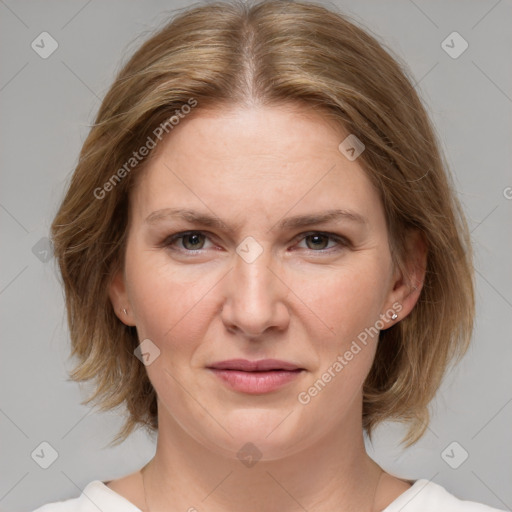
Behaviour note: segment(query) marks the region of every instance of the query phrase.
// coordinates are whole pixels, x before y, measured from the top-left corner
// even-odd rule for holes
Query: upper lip
[[[248,371],[259,371],[282,370],[291,371],[301,369],[303,369],[293,363],[275,359],[264,359],[252,361],[244,359],[231,359],[229,360],[221,361],[208,366],[208,368],[214,369]]]

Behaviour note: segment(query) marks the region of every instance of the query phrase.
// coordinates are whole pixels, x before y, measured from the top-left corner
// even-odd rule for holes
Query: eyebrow
[[[322,212],[290,217],[281,220],[274,225],[269,231],[275,229],[276,225],[281,230],[303,228],[319,224],[324,224],[328,222],[338,222],[347,221],[363,225],[368,223],[367,219],[359,213],[350,210],[342,209],[335,209]],[[148,224],[154,224],[166,219],[177,219],[213,228],[236,231],[241,224],[236,224],[230,227],[226,222],[215,216],[188,209],[176,208],[167,208],[151,212],[144,221]]]

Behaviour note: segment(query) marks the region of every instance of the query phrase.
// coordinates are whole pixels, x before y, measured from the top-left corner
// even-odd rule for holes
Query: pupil
[[[321,248],[325,248],[326,237],[323,235],[312,235],[311,234],[310,239],[313,243],[313,245],[317,248],[321,246],[323,247]]]
[[[200,235],[196,234],[189,234],[185,239],[185,246],[188,248],[187,246],[200,244]]]

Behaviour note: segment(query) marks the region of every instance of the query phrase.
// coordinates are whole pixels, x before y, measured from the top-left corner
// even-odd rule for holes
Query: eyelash
[[[333,247],[319,250],[305,249],[313,253],[329,253],[351,246],[351,243],[346,238],[332,233],[317,231],[310,231],[299,235],[299,242],[310,236],[318,235],[317,236],[327,237],[331,241],[335,241],[338,245],[338,247]],[[208,233],[203,231],[186,231],[184,232],[179,232],[169,236],[164,240],[161,246],[184,253],[192,255],[195,255],[206,249],[189,250],[184,248],[178,248],[172,247],[175,241],[182,240],[189,235],[198,234],[203,236],[209,240]]]

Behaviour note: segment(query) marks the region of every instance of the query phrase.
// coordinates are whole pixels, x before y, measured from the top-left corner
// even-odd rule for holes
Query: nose
[[[255,261],[249,262],[236,254],[234,261],[234,266],[224,283],[225,289],[225,299],[221,315],[223,321],[227,329],[251,339],[255,339],[262,336],[266,331],[284,331],[289,325],[289,312],[286,301],[289,291],[280,274],[279,266],[272,262],[272,256],[269,250],[265,250]]]

